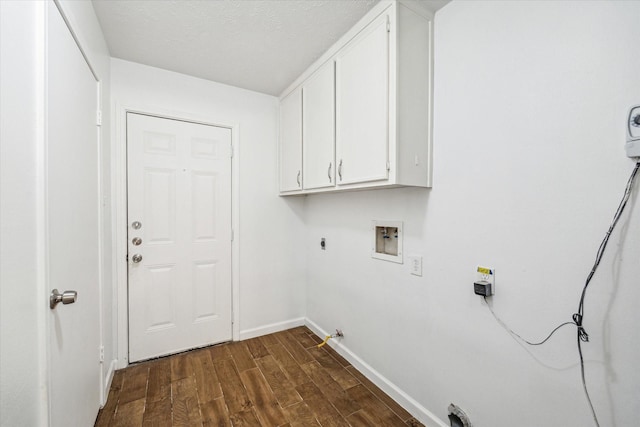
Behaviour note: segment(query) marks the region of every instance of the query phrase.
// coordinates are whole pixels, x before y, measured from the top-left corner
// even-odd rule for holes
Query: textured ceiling
[[[373,6],[378,0],[181,0],[92,0],[112,56],[119,58],[277,96],[313,62],[318,58]]]

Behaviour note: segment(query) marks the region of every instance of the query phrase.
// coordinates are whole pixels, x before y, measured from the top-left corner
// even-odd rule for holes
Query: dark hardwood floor
[[[107,403],[98,415],[95,426],[155,426],[159,427],[184,426],[260,426],[264,427],[337,426],[423,426],[417,420],[367,379],[329,346],[316,348],[322,340],[304,326],[240,342],[219,345],[138,364],[116,372],[110,389]]]

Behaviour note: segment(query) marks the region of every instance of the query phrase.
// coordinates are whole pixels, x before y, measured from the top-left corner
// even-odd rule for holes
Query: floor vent
[[[452,403],[448,407],[449,414],[448,419],[449,417],[451,427],[473,427],[467,415],[458,407]]]

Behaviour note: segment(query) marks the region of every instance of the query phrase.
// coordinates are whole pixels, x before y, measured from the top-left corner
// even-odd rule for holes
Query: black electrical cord
[[[531,342],[527,340],[508,327],[496,314],[491,307],[488,302],[486,296],[483,297],[487,304],[486,304],[496,321],[511,334],[518,338],[525,343],[532,346],[536,346],[541,345],[548,341],[555,332],[564,326],[571,325],[575,322],[569,321],[565,322],[559,325],[551,331],[551,332],[546,338],[539,342]]]
[[[632,192],[632,187],[640,166],[640,162],[638,162],[632,172],[628,180],[623,197],[615,213],[612,221],[598,249],[593,267],[588,275],[582,291],[577,314],[573,314],[572,318],[577,327],[577,344],[580,361],[581,373],[582,382],[586,397],[590,407],[595,424],[599,427],[597,416],[586,385],[584,361],[582,349],[582,342],[589,342],[589,336],[583,326],[584,312],[584,303],[587,289],[600,263],[612,233],[620,218],[626,206]]]
[[[584,303],[587,289],[601,261],[608,243],[611,235],[623,213],[632,192],[633,183],[640,168],[640,162],[638,162],[632,172],[628,180],[623,197],[619,204],[612,221],[598,249],[595,261],[583,287],[577,313],[573,314],[571,322],[566,322],[559,325],[543,340],[539,342],[531,342],[523,338],[508,327],[495,313],[490,305],[486,304],[496,320],[511,334],[518,338],[525,343],[532,346],[541,345],[548,341],[555,332],[566,325],[575,324],[577,328],[577,344],[580,362],[582,384],[596,427],[600,426],[597,416],[586,385],[584,360],[582,349],[582,342],[589,342],[589,336],[583,326],[584,314]]]

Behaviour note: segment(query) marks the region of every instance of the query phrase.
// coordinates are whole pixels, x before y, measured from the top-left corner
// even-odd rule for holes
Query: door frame
[[[117,305],[114,309],[117,313],[117,369],[126,368],[129,363],[128,295],[127,232],[127,136],[126,117],[128,113],[137,113],[151,116],[231,129],[232,152],[231,177],[231,225],[233,232],[233,239],[231,243],[232,311],[232,341],[238,341],[240,336],[239,313],[239,239],[240,234],[239,217],[239,124],[220,121],[214,118],[195,113],[168,110],[162,107],[140,104],[122,104],[114,102],[112,150],[112,193],[113,243],[113,276],[116,282],[114,300]]]

